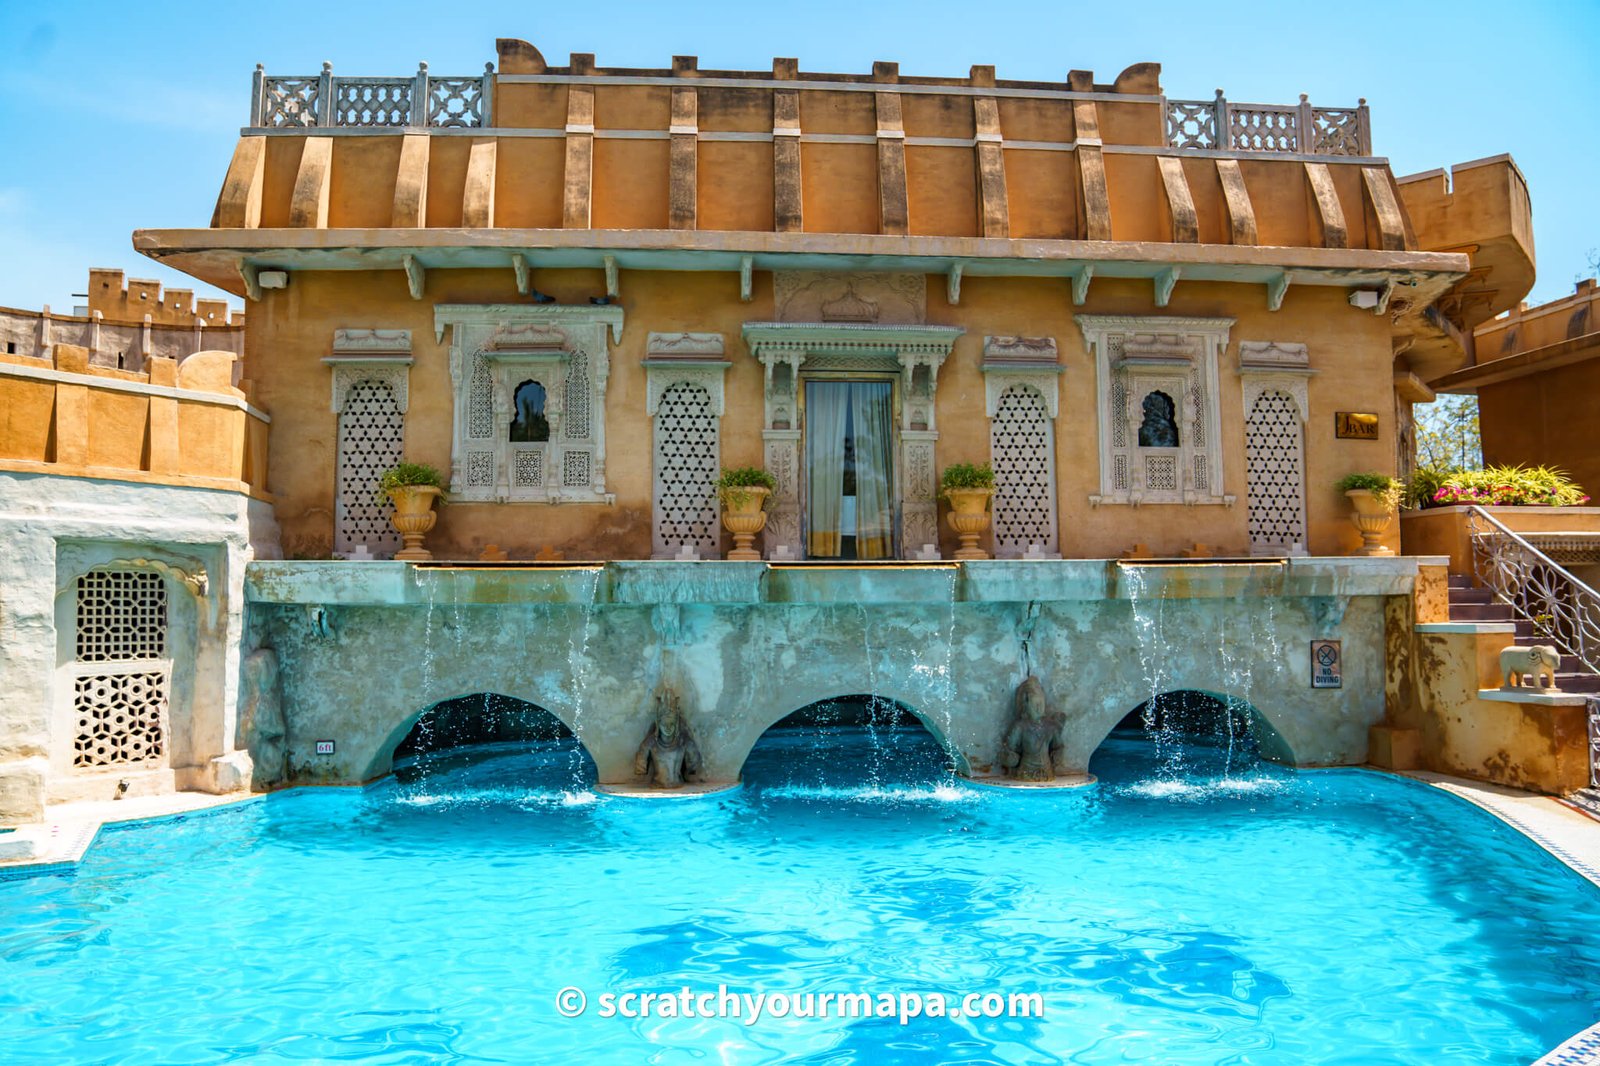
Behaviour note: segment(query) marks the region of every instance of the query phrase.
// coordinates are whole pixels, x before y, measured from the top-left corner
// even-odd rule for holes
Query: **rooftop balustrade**
[[[1180,148],[1365,157],[1372,155],[1369,111],[1364,98],[1355,107],[1313,107],[1303,93],[1297,106],[1229,102],[1220,88],[1212,101],[1166,99],[1166,125],[1168,145]]]

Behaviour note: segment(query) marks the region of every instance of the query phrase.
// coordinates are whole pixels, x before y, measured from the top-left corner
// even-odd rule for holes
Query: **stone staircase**
[[[1495,601],[1491,589],[1473,586],[1471,576],[1451,574],[1448,579],[1449,617],[1452,622],[1494,622],[1513,623],[1516,628],[1515,642],[1519,644],[1534,644],[1542,642],[1535,636],[1533,622],[1516,618],[1510,606]],[[1600,675],[1587,672],[1575,656],[1563,656],[1555,678],[1557,689],[1567,693],[1600,694]]]

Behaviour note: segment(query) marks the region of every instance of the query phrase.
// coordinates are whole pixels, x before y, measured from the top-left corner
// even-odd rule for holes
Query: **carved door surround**
[[[778,481],[764,537],[769,558],[785,547],[794,558],[802,558],[800,472],[800,387],[802,372],[893,374],[898,377],[900,398],[898,503],[902,551],[912,551],[938,540],[935,457],[934,450],[938,437],[935,402],[939,369],[964,331],[961,327],[830,322],[750,322],[741,331],[752,355],[764,365],[765,403],[763,434],[766,468]]]
[[[620,342],[624,310],[616,306],[532,305],[440,305],[435,307],[435,334],[440,342],[450,332],[450,370],[455,403],[451,479],[451,496],[464,501],[546,503],[573,502],[614,502],[614,494],[606,492],[605,402],[610,365],[608,339]],[[512,443],[509,432],[518,385],[532,380],[544,387],[548,441]]]

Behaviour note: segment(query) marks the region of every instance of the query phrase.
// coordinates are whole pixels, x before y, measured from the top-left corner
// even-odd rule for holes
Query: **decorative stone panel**
[[[454,401],[454,435],[451,465],[451,495],[466,501],[507,502],[615,502],[606,489],[605,401],[610,362],[608,340],[620,341],[624,311],[617,306],[517,305],[438,305],[435,309],[435,332],[440,342],[450,332],[450,368]],[[535,442],[510,440],[517,388],[530,380],[544,387],[548,440]]]
[[[75,591],[75,661],[71,669],[74,733],[72,766],[83,769],[162,764],[167,751],[168,705],[172,663],[168,655],[168,602],[166,581],[157,571],[102,569],[88,572],[77,579]]]
[[[1220,352],[1227,344],[1233,319],[1081,315],[1076,318],[1095,357],[1100,435],[1100,493],[1090,496],[1090,504],[1234,504],[1235,496],[1224,492],[1217,371]],[[1164,412],[1170,418],[1163,432],[1152,433],[1148,423]]]

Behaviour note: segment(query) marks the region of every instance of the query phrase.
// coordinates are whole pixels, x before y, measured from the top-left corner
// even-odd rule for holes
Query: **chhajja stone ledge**
[[[607,605],[692,604],[929,604],[1156,599],[1234,599],[1258,596],[1297,597],[1399,596],[1412,593],[1417,574],[1416,558],[1313,558],[1250,562],[1071,560],[991,560],[959,563],[839,565],[656,561],[486,566],[441,564],[416,566],[402,562],[256,561],[246,569],[246,595],[253,603],[356,606],[433,606],[538,604]]]

